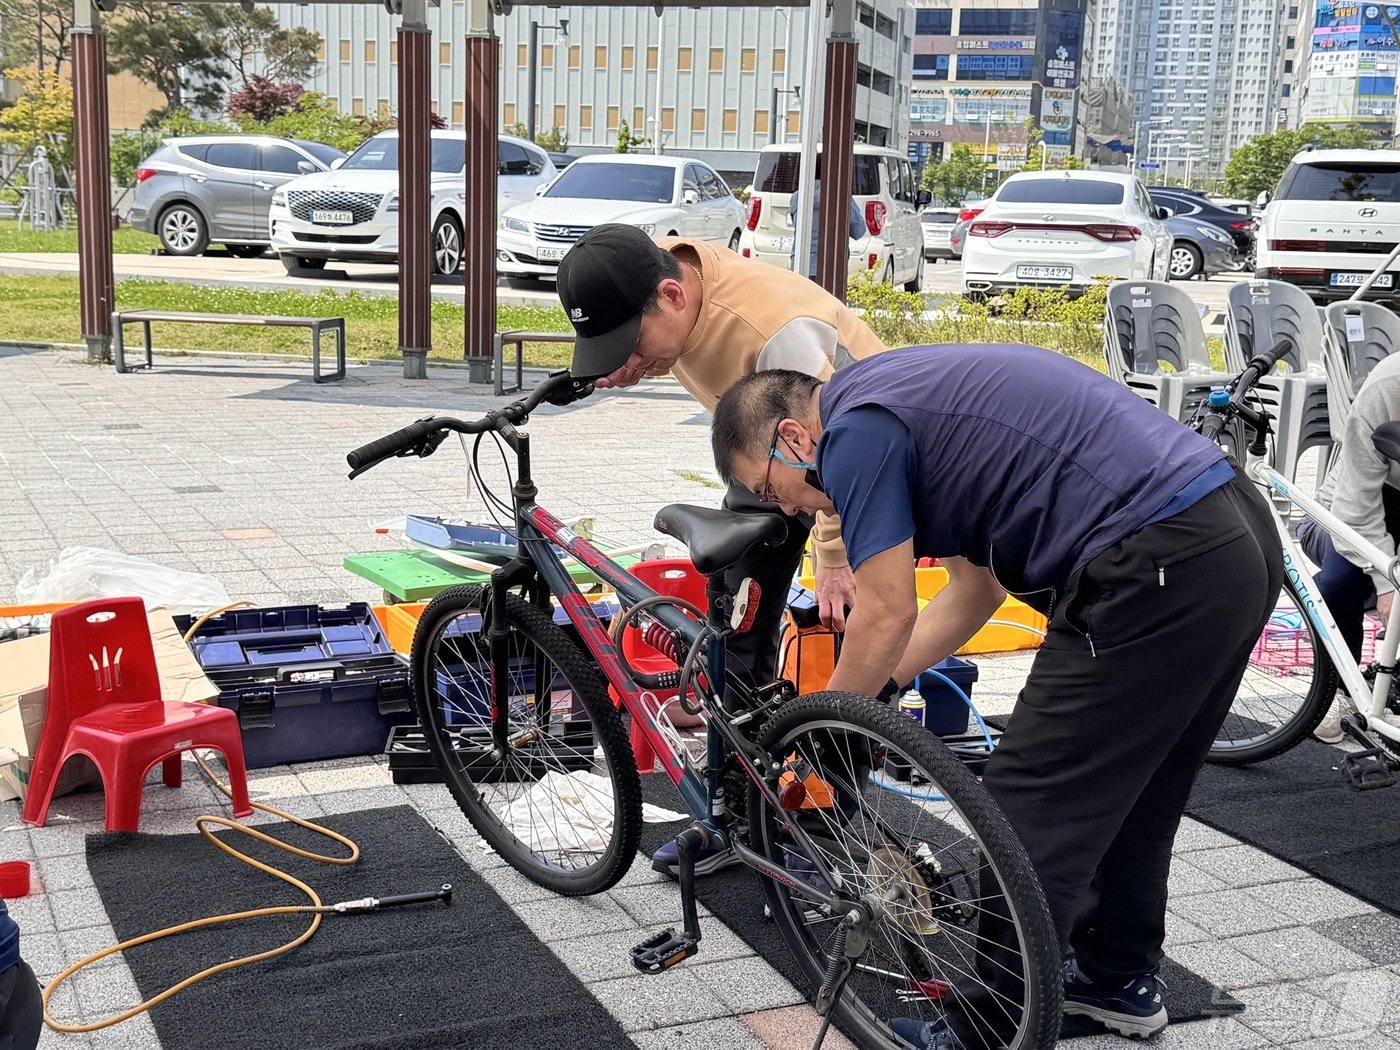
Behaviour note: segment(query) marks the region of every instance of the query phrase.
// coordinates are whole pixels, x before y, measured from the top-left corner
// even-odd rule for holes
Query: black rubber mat
[[[1400,855],[1400,824],[1396,818],[1400,786],[1358,793],[1348,787],[1340,764],[1345,752],[1309,739],[1279,756],[1247,767],[1206,766],[1198,778],[1188,806],[1188,815],[1269,853],[1392,914],[1400,917],[1400,879],[1396,875],[1396,857]]]
[[[738,864],[697,880],[697,899],[789,981],[810,997],[813,991],[793,959],[776,924],[764,915],[764,894],[757,875]],[[1238,1012],[1244,1009],[1243,1004],[1208,981],[1167,958],[1163,961],[1162,978],[1168,989],[1168,1009],[1173,1025]],[[645,800],[680,813],[686,809],[678,793],[667,777],[659,775],[642,776]],[[648,824],[644,830],[639,863],[649,863],[650,854],[685,827],[683,822],[668,824]],[[1060,1038],[1066,1039],[1103,1033],[1103,1028],[1084,1017],[1066,1018]],[[675,926],[681,926],[680,902],[677,894]],[[704,958],[703,937],[699,959]],[[657,922],[670,921],[658,915]]]
[[[440,835],[410,806],[328,816],[322,822],[358,843],[363,854],[355,866],[333,866],[302,860],[237,834],[235,846],[312,884],[326,903],[432,890],[447,882],[454,886],[453,904],[415,905],[358,916],[328,915],[312,940],[282,957],[216,975],[156,1006],[151,1013],[161,1044],[171,1050],[265,1050],[274,1046],[310,1050],[421,1050],[427,1048],[494,1050],[563,1045],[602,1048],[634,1048],[617,1022]],[[216,913],[306,901],[297,890],[228,856],[196,835],[163,836],[119,833],[89,836],[87,862],[119,940]],[[206,966],[280,945],[305,927],[306,915],[228,924],[145,945],[126,954],[142,996],[151,996]],[[260,828],[278,838],[327,855],[339,855],[339,846],[287,823]]]

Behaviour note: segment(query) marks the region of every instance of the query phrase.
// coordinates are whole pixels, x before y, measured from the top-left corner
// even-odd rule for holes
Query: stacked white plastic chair
[[[1333,441],[1340,445],[1345,420],[1361,386],[1374,367],[1400,347],[1400,317],[1383,305],[1366,301],[1346,301],[1332,304],[1326,308],[1326,366],[1329,383],[1328,388],[1329,423]]]
[[[1273,373],[1261,379],[1255,389],[1274,419],[1275,434],[1272,464],[1285,478],[1294,479],[1302,453],[1313,447],[1324,448],[1324,464],[1334,442],[1328,405],[1327,365],[1323,326],[1318,307],[1297,287],[1279,281],[1255,280],[1234,285],[1228,293],[1226,324],[1226,366],[1239,372],[1255,353],[1269,350],[1281,343],[1288,344]]]

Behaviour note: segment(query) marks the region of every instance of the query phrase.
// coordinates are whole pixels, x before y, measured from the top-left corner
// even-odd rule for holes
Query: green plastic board
[[[489,582],[487,574],[462,567],[426,550],[399,550],[349,555],[342,560],[344,568],[356,575],[368,580],[403,602],[427,601],[445,589],[456,585]],[[598,582],[594,574],[582,564],[569,565],[569,572],[575,583],[582,586]],[[621,566],[628,567],[640,560],[636,555],[625,555],[616,559]]]

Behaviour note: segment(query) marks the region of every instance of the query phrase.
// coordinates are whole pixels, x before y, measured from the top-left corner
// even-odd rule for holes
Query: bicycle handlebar
[[[563,407],[587,396],[593,391],[593,382],[577,380],[566,370],[550,374],[525,398],[471,421],[444,416],[425,417],[393,433],[370,442],[350,452],[346,457],[352,479],[388,458],[416,455],[420,457],[431,455],[449,432],[472,434],[494,431],[507,432],[527,421],[529,414],[543,402]]]
[[[1244,404],[1245,398],[1261,378],[1271,372],[1280,357],[1291,349],[1293,345],[1290,339],[1281,339],[1269,350],[1255,355],[1231,384],[1228,404],[1223,408],[1211,407],[1199,424],[1199,434],[1215,442],[1231,417],[1241,414],[1256,431],[1256,443],[1262,443],[1263,435],[1259,430],[1260,425],[1266,425],[1264,418]]]

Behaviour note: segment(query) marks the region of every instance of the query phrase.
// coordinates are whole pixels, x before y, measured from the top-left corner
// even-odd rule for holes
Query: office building
[[[753,173],[758,149],[771,141],[799,141],[806,108],[798,91],[805,69],[806,8],[667,8],[659,18],[650,7],[519,6],[495,23],[501,42],[501,125],[526,124],[530,75],[536,76],[536,126],[539,133],[560,127],[574,153],[612,150],[623,120],[635,135],[660,136],[665,151],[701,158],[727,174]],[[324,37],[326,55],[307,87],[327,93],[348,113],[393,112],[397,96],[396,20],[378,6],[273,6],[284,25],[305,25]],[[858,48],[856,136],[874,144],[906,148],[912,13],[904,0],[859,0],[856,31]],[[457,0],[446,0],[428,13],[438,62],[432,89],[435,110],[454,127],[463,123],[466,71],[460,44],[466,30],[466,7]],[[536,65],[530,68],[531,23],[538,23]]]
[[[1355,124],[1370,128],[1379,137],[1390,138],[1395,125],[1397,63],[1400,59],[1400,7],[1393,4],[1340,3],[1329,0],[1305,0],[1297,6],[1292,34],[1295,39],[1292,91],[1297,123]]]

